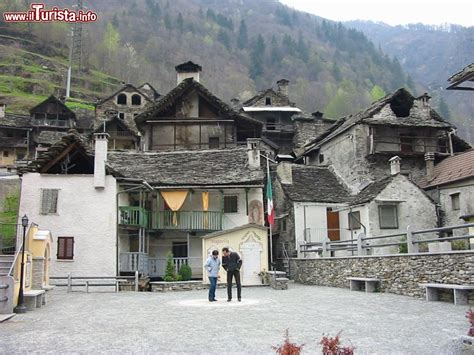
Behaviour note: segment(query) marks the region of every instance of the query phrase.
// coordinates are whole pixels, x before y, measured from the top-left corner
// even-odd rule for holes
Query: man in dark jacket
[[[222,250],[223,254],[222,260],[222,264],[223,268],[227,271],[227,286],[228,302],[232,301],[232,279],[234,276],[237,287],[237,291],[238,301],[241,302],[241,292],[240,271],[242,263],[240,256],[237,252],[230,252],[228,247],[224,247]]]

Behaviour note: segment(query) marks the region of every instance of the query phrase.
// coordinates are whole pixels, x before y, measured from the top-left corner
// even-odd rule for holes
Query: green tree
[[[226,30],[222,29],[221,29],[218,34],[217,39],[220,42],[229,50],[231,47],[231,41],[229,36]]]
[[[164,280],[167,281],[174,281],[176,278],[175,268],[173,260],[173,255],[172,253],[168,253],[167,258],[167,262],[165,272]]]
[[[239,48],[242,49],[247,47],[248,45],[248,33],[246,24],[244,20],[242,20],[240,24],[238,38],[237,43]]]
[[[250,77],[254,80],[263,74],[264,63],[265,45],[265,41],[260,33],[257,38],[252,45],[250,57],[251,60]]]
[[[107,24],[106,31],[104,36],[103,45],[108,52],[109,54],[113,54],[118,50],[119,46],[120,39],[120,35],[116,28],[115,28],[111,22],[110,22],[108,23]]]

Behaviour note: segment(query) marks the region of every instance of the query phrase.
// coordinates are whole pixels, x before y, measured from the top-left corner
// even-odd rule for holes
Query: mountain
[[[448,85],[447,79],[452,75],[474,61],[474,48],[472,44],[474,40],[474,27],[467,28],[459,25],[430,26],[419,24],[415,24],[403,26],[391,26],[386,24],[367,21],[352,21],[343,23],[347,26],[361,31],[386,53],[398,59],[403,69],[433,97],[434,105],[444,116],[449,118],[459,126],[461,135],[474,143],[474,107],[472,103],[474,99],[472,92],[452,91],[444,90]]]
[[[78,87],[91,72],[109,78],[117,78],[133,84],[150,83],[161,93],[166,93],[176,85],[174,65],[190,60],[203,66],[202,83],[218,96],[227,101],[235,97],[245,100],[260,90],[274,85],[277,80],[284,78],[290,80],[290,99],[309,112],[321,111],[331,118],[355,112],[387,93],[405,86],[416,95],[423,93],[418,84],[404,71],[398,58],[388,55],[359,30],[287,7],[275,0],[143,0],[103,0],[99,1],[83,0],[84,6],[89,10],[97,12],[99,18],[98,22],[83,24],[82,59],[87,71],[74,70],[73,90],[80,91]],[[6,30],[24,31],[23,39],[29,39],[32,33],[35,42],[59,52],[63,63],[67,63],[67,45],[70,41],[68,25],[59,23],[13,24],[0,23],[0,35]],[[0,6],[0,10],[25,9],[25,0],[6,0]],[[72,8],[76,1],[46,0],[47,9],[53,6]],[[102,97],[114,90],[110,85],[104,85]],[[64,83],[64,71],[60,71],[62,78]],[[3,83],[0,76],[0,92]]]

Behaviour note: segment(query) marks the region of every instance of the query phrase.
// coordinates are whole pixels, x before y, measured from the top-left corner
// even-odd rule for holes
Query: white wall
[[[51,256],[51,276],[64,276],[69,272],[77,276],[112,276],[116,274],[116,211],[116,180],[111,176],[106,176],[105,189],[95,189],[93,175],[51,175],[35,173],[28,173],[23,176],[20,203],[20,215],[26,214],[31,222],[37,223],[41,229],[50,230],[53,237]],[[59,189],[57,210],[57,214],[46,215],[40,214],[41,198],[41,189]],[[74,236],[74,260],[57,260],[57,236]]]

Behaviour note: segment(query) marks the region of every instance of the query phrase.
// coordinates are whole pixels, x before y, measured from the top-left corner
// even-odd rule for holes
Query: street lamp
[[[22,217],[21,222],[23,229],[22,247],[21,254],[22,254],[21,261],[20,287],[19,290],[18,302],[17,305],[14,310],[15,313],[26,313],[27,309],[24,303],[23,287],[24,279],[24,254],[25,244],[26,228],[28,225],[28,218],[26,214]]]

